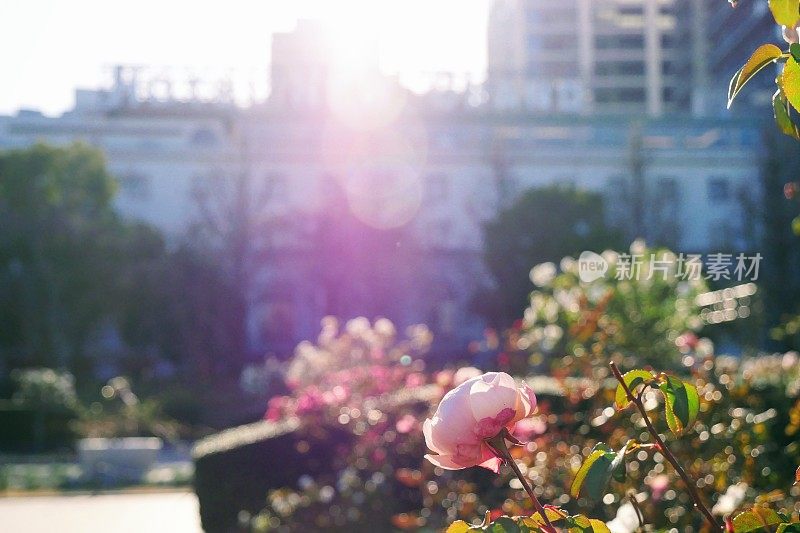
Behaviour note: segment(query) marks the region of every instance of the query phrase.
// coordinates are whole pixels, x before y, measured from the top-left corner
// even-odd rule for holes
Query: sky
[[[257,77],[268,68],[272,32],[292,30],[298,18],[320,19],[344,37],[366,30],[377,35],[381,69],[388,73],[410,78],[426,73],[448,71],[482,78],[485,71],[486,24],[490,0],[193,0],[138,0],[134,2],[99,0],[27,0],[19,2],[0,2],[0,68],[2,72],[0,91],[0,114],[11,114],[22,108],[37,109],[54,116],[73,106],[75,88],[94,88],[106,83],[115,64],[216,69],[233,68]]]

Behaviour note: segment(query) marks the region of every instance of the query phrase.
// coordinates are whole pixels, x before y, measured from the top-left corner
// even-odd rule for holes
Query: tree
[[[528,295],[533,288],[529,276],[532,266],[549,261],[558,261],[565,256],[576,256],[585,250],[601,251],[607,248],[621,248],[622,239],[618,232],[606,227],[602,196],[597,193],[580,190],[572,186],[554,185],[527,191],[484,226],[484,253],[485,261],[496,283],[496,289],[490,294],[482,295],[482,312],[495,325],[506,325],[520,316],[528,302]]]
[[[128,369],[129,375],[151,370],[148,359],[154,354],[174,365],[183,381],[189,383],[202,382],[230,375],[238,377],[242,359],[236,355],[239,348],[239,333],[242,326],[239,322],[237,293],[229,277],[225,275],[217,261],[184,245],[172,251],[165,248],[162,241],[154,241],[151,234],[139,233],[138,237],[132,238],[127,249],[129,256],[138,255],[139,261],[131,257],[130,266],[119,279],[120,304],[117,313],[117,323],[122,337],[135,357],[131,358],[136,367]]]
[[[56,148],[40,145],[24,150],[10,151],[0,155],[0,296],[5,303],[0,311],[0,349],[26,363],[68,366],[83,349],[90,336],[108,310],[109,300],[106,291],[112,281],[117,265],[113,252],[114,234],[121,224],[111,205],[116,183],[106,169],[101,153],[84,145],[76,144],[66,148]]]
[[[28,149],[0,153],[0,302],[0,355],[7,359],[11,368],[22,366],[50,366],[66,368],[81,377],[92,376],[92,356],[109,348],[95,341],[103,331],[114,331],[123,343],[121,354],[133,373],[150,371],[155,360],[168,359],[188,377],[217,375],[233,366],[229,360],[237,345],[233,340],[243,326],[232,308],[238,308],[234,290],[220,267],[208,257],[188,249],[169,250],[161,234],[149,225],[122,219],[112,207],[116,182],[106,168],[101,152],[77,143],[63,149],[38,144]]]

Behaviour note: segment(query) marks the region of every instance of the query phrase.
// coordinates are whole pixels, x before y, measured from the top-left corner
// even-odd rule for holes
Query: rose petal
[[[500,466],[503,460],[496,456],[494,452],[485,444],[482,445],[481,456],[479,466],[488,469],[495,473],[499,473]]]
[[[478,465],[489,470],[497,474],[499,473],[500,467],[502,463],[502,459],[495,457],[491,458]]]
[[[475,420],[481,420],[485,418],[494,418],[505,409],[511,409],[516,411],[517,400],[519,395],[514,379],[509,374],[492,372],[483,375],[480,379],[476,380],[471,386],[469,397],[470,406]]]
[[[519,390],[516,415],[512,423],[515,423],[532,415],[536,408],[537,403],[535,395],[530,387],[525,383],[523,383]]]
[[[433,436],[433,425],[432,420],[429,418],[424,421],[423,426],[423,434],[425,438],[426,446],[432,451],[438,454],[446,453],[440,446],[438,446]]]
[[[424,457],[429,461],[436,466],[440,467],[447,470],[458,470],[466,468],[466,466],[463,466],[455,462],[450,456],[442,455],[438,455],[426,454]]]
[[[478,438],[483,439],[491,438],[497,435],[506,425],[510,424],[515,417],[515,410],[506,408],[502,410],[495,418],[485,418],[479,421],[475,427],[475,433]]]
[[[437,449],[449,452],[454,449],[456,445],[466,443],[476,444],[477,440],[472,432],[476,422],[470,406],[470,386],[480,378],[473,378],[460,386],[448,392],[442,400],[431,422],[430,434]]]

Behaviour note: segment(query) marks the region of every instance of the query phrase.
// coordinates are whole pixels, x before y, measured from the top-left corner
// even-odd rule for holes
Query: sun
[[[371,70],[377,70],[380,62],[380,29],[383,23],[380,2],[366,2],[358,0],[344,0],[328,3],[328,9],[321,13],[319,20],[331,44],[330,54],[333,70],[345,76],[362,74]]]

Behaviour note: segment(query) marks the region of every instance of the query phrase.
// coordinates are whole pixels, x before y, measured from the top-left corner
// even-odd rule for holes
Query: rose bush
[[[380,408],[380,416],[354,412],[356,403],[333,404],[303,415],[311,421],[327,420],[357,433],[354,447],[340,450],[333,476],[299,480],[296,486],[273,490],[262,513],[250,517],[248,530],[306,531],[332,528],[351,531],[383,531],[381,517],[388,517],[391,530],[440,531],[457,520],[478,524],[488,510],[493,520],[504,515],[530,516],[535,512],[520,482],[508,472],[497,475],[480,468],[446,470],[425,459],[424,419],[434,417],[436,404],[455,384],[456,371],[428,373],[412,362],[405,370],[414,386],[399,378],[390,393],[435,389],[429,400],[432,410],[400,404]],[[668,443],[720,520],[726,515],[736,515],[758,502],[769,501],[773,509],[797,516],[800,487],[792,487],[794,469],[800,462],[800,366],[796,355],[741,358],[715,356],[706,342],[702,352],[687,351],[680,375],[697,386],[700,400],[698,420],[681,438]],[[630,508],[626,493],[634,490],[647,523],[655,530],[700,531],[703,519],[691,512],[691,501],[663,455],[652,448],[639,448],[626,456],[626,481],[613,481],[599,499],[569,493],[580,466],[600,441],[619,451],[633,435],[644,444],[652,443],[637,412],[622,418],[613,409],[617,384],[606,371],[598,379],[585,381],[539,376],[530,381],[537,395],[537,412],[515,424],[515,434],[526,444],[509,450],[543,502],[610,522]],[[307,392],[302,387],[281,401],[288,406],[282,417],[298,416],[291,406]],[[651,390],[643,395],[649,409],[664,402]],[[663,418],[654,423],[661,433],[670,431]],[[348,416],[344,426],[337,419],[345,412]],[[387,368],[403,365],[386,361]]]
[[[334,423],[355,433],[354,446],[339,451],[332,475],[300,480],[297,485],[271,491],[266,508],[247,522],[256,530],[301,531],[317,530],[370,531],[382,530],[441,531],[453,523],[459,532],[498,523],[511,527],[505,517],[524,517],[535,522],[514,522],[514,527],[533,529],[542,525],[524,484],[529,482],[536,497],[554,506],[545,509],[555,526],[564,529],[587,524],[601,532],[600,521],[628,533],[639,527],[639,517],[653,531],[699,532],[708,527],[706,518],[692,511],[692,496],[646,426],[644,416],[630,404],[623,410],[615,408],[619,385],[606,363],[611,359],[625,369],[638,369],[645,380],[635,385],[649,419],[718,522],[742,515],[741,524],[754,504],[766,505],[789,520],[798,520],[800,487],[791,486],[800,456],[800,365],[796,354],[739,358],[715,355],[713,343],[700,337],[701,320],[693,299],[705,286],[600,282],[605,292],[579,284],[568,260],[566,270],[538,276],[536,320],[529,317],[505,336],[505,354],[546,362],[547,373],[524,379],[537,395],[500,372],[482,376],[476,369],[430,371],[418,341],[376,335],[375,325],[343,328],[322,336],[318,344],[305,343],[292,364],[293,393],[271,401],[267,417],[276,421],[298,416],[318,425]],[[675,436],[666,413],[668,382],[661,369],[669,370],[671,379],[697,391],[691,422],[685,418]],[[482,468],[466,468],[494,459],[487,467],[500,463],[489,442],[496,430],[525,442],[508,450],[525,480],[502,468],[499,476]],[[584,465],[611,464],[622,450],[624,476],[600,469],[603,484],[574,483]],[[377,408],[377,400],[426,391],[424,403],[391,402]],[[555,344],[542,345],[547,325],[558,325],[562,332]],[[648,312],[636,322],[631,314],[637,307]],[[661,367],[652,353],[663,355]]]
[[[533,267],[531,277],[536,286],[530,297],[530,304],[517,328],[510,333],[509,353],[524,354],[532,368],[544,367],[548,371],[561,375],[588,376],[599,367],[606,374],[606,361],[620,359],[631,365],[650,364],[666,370],[680,369],[683,353],[676,342],[682,333],[699,331],[704,325],[696,297],[710,289],[703,277],[683,279],[675,273],[679,265],[678,255],[665,248],[647,248],[642,241],[632,243],[626,261],[629,266],[633,255],[643,258],[637,275],[628,277],[616,275],[621,266],[622,253],[606,250],[602,255],[608,265],[607,275],[588,284],[580,281],[577,261],[569,256],[563,259],[558,270],[552,265],[544,270],[542,265]],[[670,272],[650,275],[648,258],[652,255],[657,260],[670,264]]]

